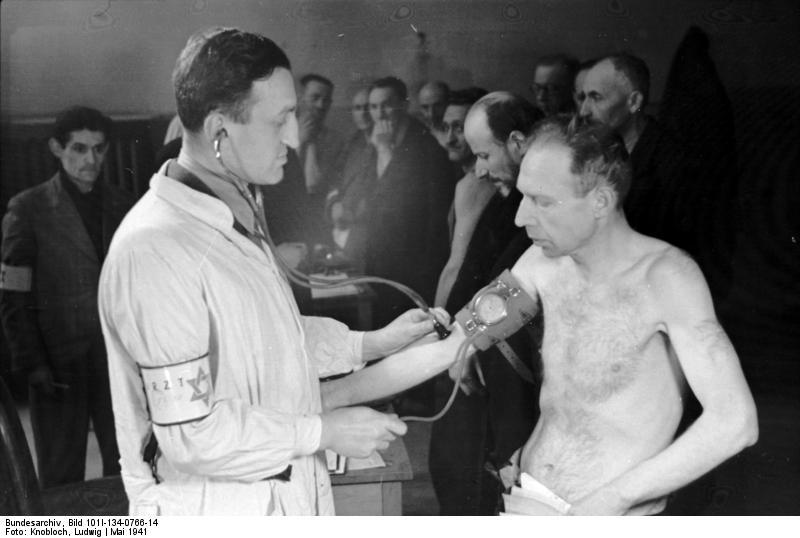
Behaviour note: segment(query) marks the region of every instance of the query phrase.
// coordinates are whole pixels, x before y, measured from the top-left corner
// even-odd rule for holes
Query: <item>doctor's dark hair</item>
[[[538,108],[521,96],[510,92],[496,91],[488,94],[477,101],[471,111],[482,107],[486,113],[488,125],[497,143],[505,144],[513,131],[520,131],[525,137],[529,136],[535,124],[544,117],[543,112]]]
[[[230,28],[214,28],[192,35],[177,60],[172,76],[178,114],[185,129],[190,132],[198,132],[208,114],[215,110],[227,115],[237,122],[247,123],[250,111],[250,94],[253,82],[268,78],[276,68],[290,69],[290,63],[284,52],[272,40],[260,35]]]
[[[577,187],[577,196],[585,196],[603,180],[617,192],[617,209],[621,210],[624,201],[629,191],[632,177],[632,169],[624,142],[620,135],[605,125],[597,122],[581,122],[576,116],[558,115],[544,120],[537,125],[533,134],[531,148],[552,143],[563,145],[571,151],[572,157],[571,172],[581,178]]]
[[[51,136],[63,147],[68,143],[72,132],[86,130],[104,133],[106,141],[110,141],[113,129],[113,123],[111,119],[99,111],[95,109],[83,106],[73,106],[60,112],[56,117]]]

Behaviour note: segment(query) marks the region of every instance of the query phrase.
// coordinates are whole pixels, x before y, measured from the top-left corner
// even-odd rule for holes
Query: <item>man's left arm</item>
[[[644,461],[597,491],[573,504],[573,513],[636,513],[636,507],[653,503],[707,473],[757,440],[758,428],[755,404],[732,344],[716,318],[707,285],[697,264],[687,256],[679,260],[661,260],[652,271],[650,282],[656,303],[662,311],[667,333],[688,383],[702,406],[702,414],[687,430],[663,451]]]

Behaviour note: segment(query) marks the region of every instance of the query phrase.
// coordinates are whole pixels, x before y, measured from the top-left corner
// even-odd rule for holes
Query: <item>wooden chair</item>
[[[109,515],[128,515],[128,503],[120,476],[108,477],[55,487],[42,490],[39,486],[32,458],[16,408],[15,402],[3,380],[0,377],[0,400],[2,404],[0,411],[0,513],[7,515],[90,515],[94,516]]]

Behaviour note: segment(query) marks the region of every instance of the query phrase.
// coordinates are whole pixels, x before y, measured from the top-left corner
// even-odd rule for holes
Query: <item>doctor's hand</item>
[[[364,359],[368,360],[389,355],[396,352],[412,343],[429,334],[433,331],[433,322],[429,314],[420,309],[412,309],[402,314],[390,323],[381,329],[365,333],[362,346]],[[450,315],[442,308],[435,308],[430,310],[445,327],[449,326]]]
[[[391,152],[394,135],[394,123],[390,120],[379,120],[374,123],[370,138],[370,143],[379,151],[386,151]]]
[[[343,456],[361,458],[367,457],[377,450],[384,450],[388,448],[390,442],[398,436],[404,435],[407,430],[406,424],[393,414],[386,414],[378,412],[366,407],[352,407],[337,409],[321,415],[322,423],[322,431],[320,445],[320,450],[329,449]]]
[[[317,115],[307,109],[302,109],[297,113],[298,125],[298,138],[301,146],[306,144],[315,139],[320,130],[321,124]]]

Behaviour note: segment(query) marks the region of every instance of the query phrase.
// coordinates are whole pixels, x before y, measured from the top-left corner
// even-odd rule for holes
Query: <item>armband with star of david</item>
[[[9,291],[30,292],[32,288],[33,274],[32,267],[8,265],[3,262],[0,266],[0,289]]]
[[[152,423],[161,426],[177,425],[205,418],[210,413],[213,400],[213,385],[210,373],[209,354],[200,357],[171,365],[151,367],[139,366]]]

